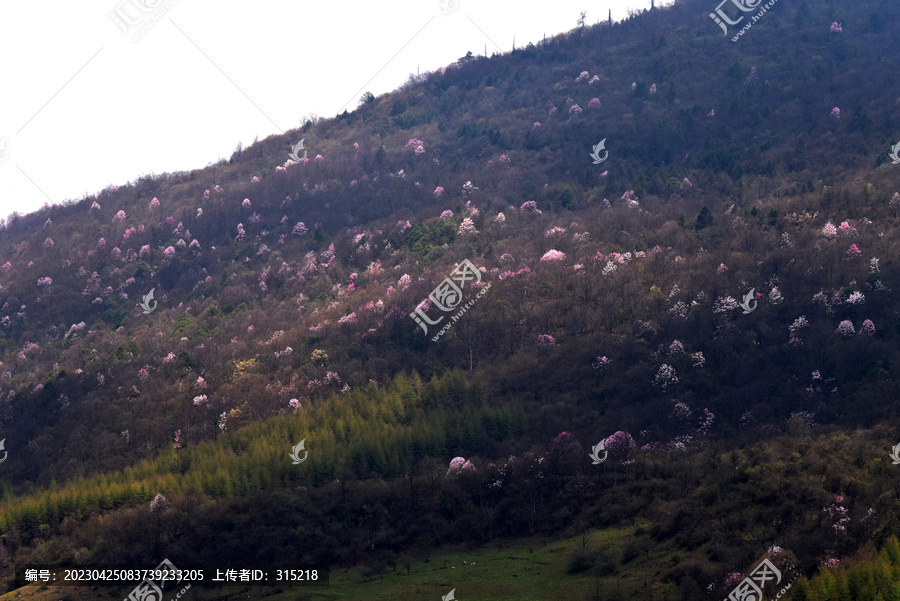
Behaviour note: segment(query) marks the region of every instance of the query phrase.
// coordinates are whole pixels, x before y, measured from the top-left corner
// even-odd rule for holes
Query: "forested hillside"
[[[624,526],[631,531],[612,547],[584,545],[564,558],[567,575],[555,583],[575,598],[668,599],[724,598],[766,556],[795,584],[784,599],[897,598],[900,473],[889,455],[898,440],[900,343],[900,165],[889,154],[899,141],[900,7],[885,0],[778,3],[735,43],[708,18],[714,3],[687,0],[615,23],[588,26],[491,58],[470,56],[381,97],[365,94],[357,109],[262,140],[205,169],[146,177],[28,215],[10,215],[0,232],[0,434],[9,457],[0,464],[0,576],[9,591],[16,563],[292,562],[363,568],[370,579],[431,556],[450,544],[490,550],[527,536],[555,540]],[[420,326],[410,315],[467,259],[479,273],[460,290],[467,310],[435,341],[441,325]],[[287,158],[301,138],[309,155],[298,163]],[[297,465],[289,454],[302,439],[309,457]],[[565,584],[589,571],[597,586]],[[438,318],[434,297],[422,313]]]

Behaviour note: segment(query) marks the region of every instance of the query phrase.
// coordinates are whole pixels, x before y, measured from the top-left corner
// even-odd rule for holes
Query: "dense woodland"
[[[568,558],[571,574],[591,570],[604,583],[663,554],[672,554],[667,569],[644,574],[652,588],[620,586],[610,599],[723,597],[765,556],[797,580],[787,599],[900,599],[900,474],[888,455],[899,439],[897,380],[900,369],[900,169],[887,154],[900,139],[897,115],[900,7],[885,0],[780,3],[735,44],[707,18],[715,3],[687,0],[612,24],[588,25],[493,58],[470,56],[381,97],[365,94],[356,110],[262,140],[202,170],[147,176],[89,197],[6,219],[0,237],[0,435],[10,456],[0,466],[0,578],[9,587],[15,563],[48,562],[252,561],[364,566],[373,577],[456,542],[479,548],[527,536],[560,537],[627,524],[635,532],[617,548],[584,549]],[[466,258],[492,288],[436,343],[408,315]],[[310,154],[301,164],[283,163],[301,136]],[[602,138],[610,157],[596,166],[587,155]],[[294,466],[287,453],[302,439],[309,459]],[[596,466],[588,455],[605,438],[610,457]],[[152,288],[159,307],[147,314],[138,305]],[[745,314],[739,305],[752,288],[755,310]]]

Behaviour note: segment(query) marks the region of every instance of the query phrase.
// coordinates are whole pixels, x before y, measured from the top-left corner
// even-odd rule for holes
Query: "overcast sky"
[[[615,22],[627,17],[627,10],[649,8],[650,0],[559,0],[549,1],[477,0],[306,1],[266,0],[219,2],[208,0],[92,0],[85,2],[0,0],[0,217],[37,210],[46,203],[60,203],[131,181],[142,175],[196,169],[230,156],[237,146],[297,128],[310,113],[329,119],[346,109],[352,111],[365,90],[377,95],[397,89],[412,73],[431,71],[453,62],[466,53],[504,53],[521,46],[575,28],[580,11],[586,11],[589,25],[606,19],[610,8]]]

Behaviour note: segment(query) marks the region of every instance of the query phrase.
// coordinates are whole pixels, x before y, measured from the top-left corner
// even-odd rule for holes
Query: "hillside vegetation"
[[[7,218],[0,234],[0,430],[9,457],[0,466],[0,579],[9,591],[15,564],[36,563],[305,563],[357,570],[364,583],[441,553],[446,544],[488,554],[529,536],[550,542],[584,538],[555,556],[551,586],[531,598],[551,599],[571,581],[584,599],[724,598],[766,556],[795,584],[784,599],[897,599],[900,478],[888,455],[897,441],[900,352],[900,169],[887,154],[899,140],[900,7],[885,0],[779,3],[734,44],[707,17],[714,3],[686,0],[615,23],[582,27],[498,57],[468,57],[380,97],[365,95],[357,109],[260,141],[203,170],[148,176],[83,199]],[[409,315],[466,259],[481,273],[461,291],[470,308],[435,342]],[[306,162],[284,164],[300,137],[309,151]],[[609,158],[595,165],[588,153],[603,139]],[[288,454],[303,440],[309,457],[297,465]],[[605,439],[608,458],[598,465],[589,457]]]

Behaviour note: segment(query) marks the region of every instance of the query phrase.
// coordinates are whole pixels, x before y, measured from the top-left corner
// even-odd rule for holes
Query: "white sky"
[[[419,0],[364,1],[360,0],[267,0],[216,2],[209,0],[90,0],[86,2],[0,0],[0,217],[36,211],[44,204],[82,198],[112,184],[121,185],[142,175],[196,169],[230,156],[240,141],[246,148],[252,141],[298,128],[310,112],[326,119],[355,108],[364,90],[378,95],[399,88],[411,73],[431,71],[455,61],[469,51],[479,54],[509,52],[515,35],[516,48],[574,28],[583,9],[590,25],[607,18],[609,8],[615,21],[626,18],[628,9],[649,8],[650,0],[442,0]],[[110,15],[118,11],[120,18],[136,23],[127,36]],[[138,33],[146,22],[152,26],[142,34]]]

